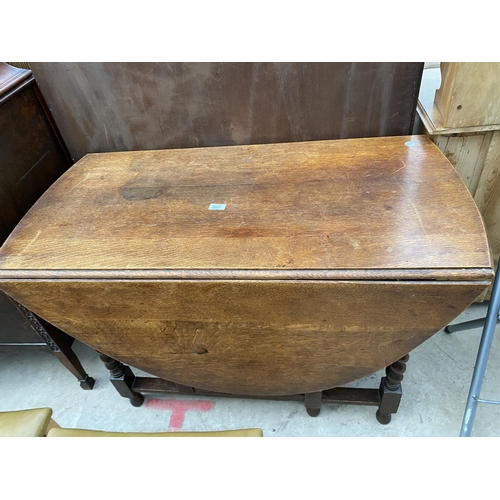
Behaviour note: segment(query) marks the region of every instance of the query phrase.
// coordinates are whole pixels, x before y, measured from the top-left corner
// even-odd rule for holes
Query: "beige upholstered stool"
[[[258,428],[203,432],[162,432],[154,433],[132,432],[116,432],[100,431],[80,429],[68,429],[60,428],[58,424],[51,418],[52,414],[52,408],[40,408],[34,409],[0,412],[0,437],[117,437],[263,437],[263,430]]]
[[[257,428],[232,430],[205,432],[166,432],[152,433],[130,432],[115,432],[99,431],[78,429],[53,428],[48,432],[48,437],[263,437],[263,430]]]
[[[51,419],[52,411],[49,407],[34,409],[0,412],[0,437],[44,437],[50,429],[59,426]]]

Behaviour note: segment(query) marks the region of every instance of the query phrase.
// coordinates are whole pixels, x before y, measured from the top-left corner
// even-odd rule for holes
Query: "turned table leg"
[[[96,351],[108,370],[110,371],[110,380],[118,392],[122,397],[129,398],[132,405],[138,407],[142,405],[144,401],[144,396],[132,389],[135,377],[130,367],[98,351]]]
[[[376,415],[378,422],[385,425],[391,421],[392,414],[396,413],[399,407],[402,395],[402,390],[401,381],[403,380],[406,369],[406,364],[409,359],[409,353],[402,358],[386,368],[386,377],[381,378],[380,391],[380,396],[381,400]]]

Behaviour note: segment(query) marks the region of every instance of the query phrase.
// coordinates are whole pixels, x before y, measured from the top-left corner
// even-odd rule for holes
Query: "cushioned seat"
[[[51,422],[52,409],[48,408],[34,409],[0,412],[0,437],[41,437],[45,436]]]
[[[114,432],[77,429],[53,428],[48,432],[48,437],[263,437],[263,430],[256,428],[232,430],[204,432],[166,432],[152,433],[130,432]]]

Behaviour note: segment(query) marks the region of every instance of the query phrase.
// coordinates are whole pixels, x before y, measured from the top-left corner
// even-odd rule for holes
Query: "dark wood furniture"
[[[117,63],[32,62],[31,67],[71,154],[75,162],[87,153],[287,142],[364,137],[405,135],[411,134],[424,63],[387,62],[349,63]]]
[[[0,250],[0,288],[41,317],[99,351],[121,394],[140,406],[143,392],[156,391],[304,400],[310,414],[318,414],[322,402],[370,403],[379,406],[378,419],[386,424],[399,403],[407,353],[441,329],[466,308],[491,282],[493,271],[484,225],[469,192],[446,157],[425,137],[415,136],[154,151],[90,154],[79,161],[44,194]],[[389,367],[379,389],[362,393],[338,387],[385,367]],[[126,363],[166,380],[136,379]]]
[[[17,68],[0,62],[0,246],[35,202],[54,181],[69,168],[72,162],[55,126],[30,70]],[[54,354],[78,379],[83,389],[91,389],[94,384],[93,380],[85,371],[71,348],[74,339],[60,330],[49,325],[22,306],[15,306],[4,293],[0,291],[0,352],[9,352],[30,349],[40,350]]]

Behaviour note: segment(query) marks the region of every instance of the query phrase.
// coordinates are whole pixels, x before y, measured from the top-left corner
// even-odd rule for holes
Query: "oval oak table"
[[[0,289],[50,323],[97,350],[111,372],[111,379],[121,394],[139,406],[146,392],[201,394],[304,401],[310,415],[318,415],[322,403],[376,404],[380,423],[387,423],[398,408],[407,354],[454,319],[489,286],[494,273],[483,222],[468,190],[446,157],[425,136],[411,136],[242,146],[89,154],[80,160],[41,197],[0,249]],[[386,368],[380,389],[347,389],[339,386]],[[129,364],[160,378],[134,377]]]

